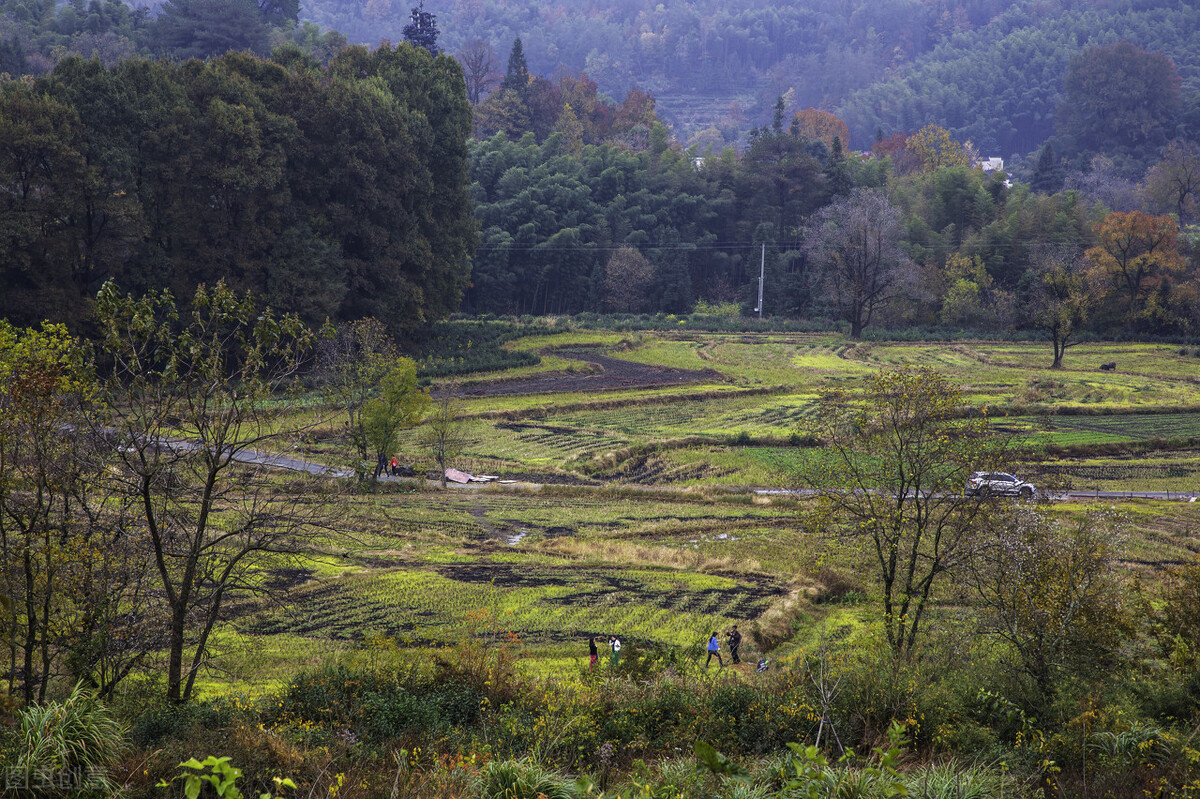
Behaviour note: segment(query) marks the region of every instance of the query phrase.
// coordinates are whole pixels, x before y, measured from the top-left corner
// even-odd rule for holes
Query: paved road
[[[1065,501],[1095,499],[1115,500],[1134,499],[1153,499],[1194,502],[1200,497],[1200,492],[1128,491],[1086,491],[1073,490],[1064,492],[1042,494],[1052,501]],[[352,476],[352,471],[344,468],[336,468],[300,459],[252,451],[243,451],[235,458],[240,462],[260,464],[277,468],[342,478]],[[812,489],[756,488],[752,492],[759,495],[807,495],[815,493]],[[649,486],[627,485],[621,487],[653,492],[657,491],[668,492],[681,490],[671,486]],[[474,483],[464,485],[450,483],[455,486],[476,488],[492,484]],[[520,486],[538,488],[544,484],[521,482]],[[171,446],[180,448],[189,446],[183,442],[172,441]],[[384,476],[381,481],[401,479]],[[429,480],[430,484],[437,484],[438,480]]]
[[[1149,491],[1082,491],[1072,490],[1064,492],[1044,493],[1040,495],[1052,501],[1066,501],[1092,499],[1109,499],[1113,500],[1132,499],[1155,499],[1194,502],[1200,497],[1200,493]],[[760,495],[792,495],[801,496],[815,494],[815,489],[758,488],[752,491]]]
[[[258,464],[295,471],[301,471],[316,475],[326,475],[336,477],[350,477],[354,473],[350,470],[343,468],[334,468],[321,464],[299,459],[247,450],[239,453],[235,458],[237,462]]]

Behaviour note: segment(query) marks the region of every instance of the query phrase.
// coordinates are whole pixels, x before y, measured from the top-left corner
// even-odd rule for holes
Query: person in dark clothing
[[[728,644],[733,664],[740,663],[739,653],[739,649],[742,637],[738,629],[737,625],[734,625],[728,637]]]
[[[716,632],[713,632],[707,646],[708,656],[705,665],[706,669],[709,665],[714,654],[718,659],[719,665],[723,669],[723,661],[719,649],[719,644]]]
[[[595,640],[595,636],[589,637],[589,649],[590,663],[589,668],[595,669],[598,661],[598,648]]]

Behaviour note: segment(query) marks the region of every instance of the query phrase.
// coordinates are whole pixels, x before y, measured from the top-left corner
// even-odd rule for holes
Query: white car
[[[1032,498],[1036,492],[1035,486],[1030,483],[1021,480],[1012,474],[995,472],[975,472],[969,477],[964,493],[968,496],[987,495],[1018,496],[1024,498]]]

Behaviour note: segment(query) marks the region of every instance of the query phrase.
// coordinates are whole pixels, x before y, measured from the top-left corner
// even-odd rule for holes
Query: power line
[[[615,244],[587,244],[564,246],[522,245],[477,247],[475,252],[589,252],[612,251],[629,248],[641,251],[717,251],[757,249],[764,246],[769,249],[780,251],[795,250],[796,246],[792,244],[753,242],[732,243],[655,245]],[[1074,242],[1053,241],[1028,241],[1019,243],[1000,243],[979,245],[980,250],[1007,250],[1047,248],[1077,248],[1082,246]],[[911,246],[930,251],[957,252],[963,250],[963,245],[940,244],[936,245],[911,244]]]

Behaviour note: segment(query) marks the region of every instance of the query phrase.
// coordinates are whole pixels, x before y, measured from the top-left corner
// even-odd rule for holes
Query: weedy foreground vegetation
[[[552,353],[541,362],[432,383],[433,396],[457,395],[464,445],[453,466],[515,481],[441,489],[424,477],[371,479],[341,415],[313,391],[276,404],[264,431],[299,430],[299,437],[260,436],[263,449],[360,474],[341,478],[230,464],[235,490],[214,505],[217,529],[229,531],[249,498],[310,522],[301,547],[268,548],[229,590],[206,639],[185,641],[198,656],[193,693],[170,703],[167,641],[150,635],[120,681],[100,673],[109,654],[82,670],[104,693],[102,706],[86,691],[67,692],[80,671],[65,639],[9,635],[15,678],[26,648],[45,660],[38,700],[9,710],[15,724],[0,735],[4,758],[20,774],[94,772],[93,795],[163,796],[182,789],[179,764],[250,792],[316,796],[721,796],[1193,796],[1199,781],[1200,659],[1198,504],[1172,499],[1024,503],[983,499],[972,511],[971,545],[950,551],[945,538],[927,537],[905,550],[916,522],[903,521],[877,535],[845,505],[849,462],[871,467],[858,498],[872,499],[888,474],[886,453],[840,463],[831,397],[843,392],[841,412],[863,414],[869,395],[883,400],[857,430],[875,430],[894,397],[879,386],[881,374],[943,381],[956,413],[930,417],[945,457],[925,465],[931,480],[958,479],[955,439],[985,428],[1001,446],[972,451],[1037,483],[1043,495],[1068,491],[1195,491],[1200,452],[1196,358],[1164,344],[1081,344],[1063,369],[1036,368],[1049,360],[1046,344],[976,341],[908,344],[849,342],[834,334],[579,331],[564,322],[505,345],[510,351]],[[420,424],[395,435],[397,455],[424,475],[432,463]],[[927,585],[887,579],[886,559],[906,553],[929,568]],[[736,623],[743,634],[740,664],[730,664],[725,633]],[[703,668],[705,642],[716,631],[725,665]],[[612,634],[624,643],[615,663],[606,644]],[[588,664],[591,637],[599,643],[599,664]],[[806,489],[801,493],[758,493],[753,488]],[[951,492],[912,493],[934,503]],[[98,744],[72,748],[87,733]]]

